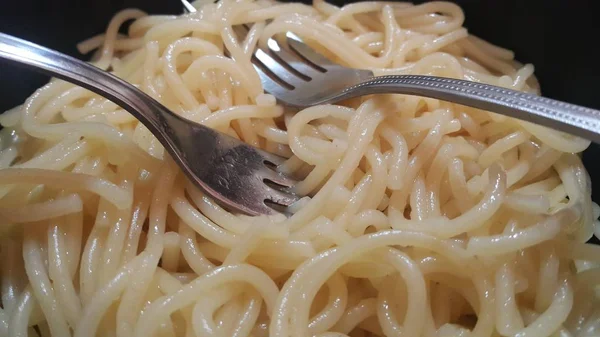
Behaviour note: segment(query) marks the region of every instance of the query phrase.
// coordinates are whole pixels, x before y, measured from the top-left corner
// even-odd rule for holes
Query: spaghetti
[[[24,104],[1,115],[0,150],[0,336],[136,336],[364,337],[369,336],[593,336],[600,330],[600,307],[596,289],[600,281],[600,247],[584,243],[599,231],[600,207],[591,201],[590,181],[578,155],[590,142],[532,124],[443,101],[406,95],[375,95],[293,112],[279,105],[265,92],[249,59],[255,47],[290,30],[332,60],[351,67],[372,69],[376,75],[415,74],[460,78],[535,93],[539,91],[532,66],[516,63],[512,53],[468,34],[461,9],[452,3],[434,2],[416,6],[404,3],[361,2],[339,7],[317,0],[311,5],[257,0],[196,1],[197,12],[180,16],[149,16],[138,10],[123,10],[112,19],[105,33],[79,44],[81,53],[95,52],[92,63],[134,84],[178,114],[289,159],[279,169],[300,178],[295,191],[307,196],[290,207],[291,217],[249,217],[228,213],[191,185],[144,126],[111,101],[57,79],[36,91]],[[248,35],[240,40],[231,27],[242,23],[250,27]],[[126,35],[118,33],[122,25],[133,19]]]

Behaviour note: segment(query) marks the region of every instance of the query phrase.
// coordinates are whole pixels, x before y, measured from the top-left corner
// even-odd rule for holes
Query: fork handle
[[[29,68],[64,80],[81,86],[111,100],[129,112],[144,124],[154,135],[158,134],[163,136],[158,138],[168,150],[173,150],[173,145],[165,141],[172,126],[180,122],[180,118],[158,102],[134,86],[119,78],[105,71],[90,64],[64,54],[0,32],[0,59],[11,61]]]
[[[543,97],[523,92],[480,83],[448,78],[413,75],[392,75],[375,77],[345,89],[338,98],[360,96],[379,93],[395,93],[422,96],[443,100],[497,113],[522,120],[542,125],[561,131],[582,137],[600,144],[600,111]]]

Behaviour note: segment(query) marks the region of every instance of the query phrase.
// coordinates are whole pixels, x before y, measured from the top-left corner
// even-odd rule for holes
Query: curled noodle
[[[290,30],[332,61],[383,74],[417,74],[458,78],[539,93],[533,66],[516,64],[513,53],[479,39],[463,28],[464,14],[456,4],[436,1],[419,5],[391,2],[360,2],[338,7],[319,0],[310,5],[259,0],[196,1],[197,12],[178,16],[149,16],[138,10],[123,10],[109,23],[106,32],[78,45],[83,54],[96,50],[91,62],[135,85],[179,115],[286,158],[280,169],[300,180],[293,190],[306,196],[288,209],[290,216],[250,217],[228,212],[188,182],[151,133],[121,107],[88,91],[56,79],[35,92],[24,104],[0,116],[0,260],[0,336],[270,336],[274,337],[421,336],[584,336],[599,329],[600,250],[586,241],[599,231],[600,207],[591,201],[591,183],[578,155],[590,142],[535,125],[445,101],[404,95],[375,95],[295,111],[277,103],[264,89],[250,61],[254,49]],[[250,28],[246,37],[236,36],[235,24]],[[129,20],[128,32],[119,33]]]

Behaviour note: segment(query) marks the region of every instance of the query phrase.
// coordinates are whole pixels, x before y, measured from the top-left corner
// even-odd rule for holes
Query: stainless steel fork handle
[[[161,104],[132,85],[117,77],[90,64],[64,54],[0,32],[0,58],[12,61],[37,71],[42,72],[81,86],[109,99],[129,112],[139,120],[155,135],[161,135],[166,137],[158,137],[169,152],[173,153],[173,144],[167,144],[164,140],[168,138],[170,124],[178,122],[182,119],[170,111]]]
[[[345,89],[334,98],[328,97],[323,100],[329,101],[380,93],[396,93],[422,96],[444,100],[480,109],[490,111],[545,126],[585,138],[600,144],[600,111],[543,97],[518,91],[480,83],[456,79],[414,75],[391,75],[375,77]]]
[[[129,112],[147,127],[152,134],[158,139],[167,151],[182,168],[190,180],[220,201],[228,205],[228,199],[222,197],[203,181],[204,176],[200,175],[194,162],[205,157],[204,152],[209,152],[217,149],[221,150],[223,140],[217,132],[205,126],[193,122],[193,128],[190,123],[174,113],[148,95],[131,84],[105,71],[90,64],[64,54],[6,34],[0,33],[0,59],[5,59],[27,67],[33,70],[53,76],[78,85],[105,97]],[[186,149],[193,147],[194,156],[190,156]],[[204,144],[200,147],[194,144]]]
[[[79,85],[109,99],[129,112],[147,127],[156,137],[190,180],[193,183],[226,208],[250,215],[273,214],[278,213],[266,204],[266,200],[272,203],[287,206],[298,200],[297,196],[283,189],[274,189],[266,184],[265,180],[280,186],[291,187],[295,181],[269,168],[266,163],[277,165],[283,162],[282,158],[246,144],[241,141],[200,124],[189,121],[175,114],[158,102],[129,83],[92,65],[63,54],[5,34],[0,33],[0,59],[6,59]]]

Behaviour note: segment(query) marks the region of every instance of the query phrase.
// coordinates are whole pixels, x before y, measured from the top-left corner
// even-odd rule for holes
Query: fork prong
[[[181,0],[183,7],[184,5],[184,10],[188,12],[188,13],[192,13],[197,11],[196,9],[191,3],[186,0]]]
[[[276,76],[284,82],[288,84],[293,87],[300,85],[305,85],[306,80],[295,74],[270,55],[261,49],[257,49],[254,54],[257,59]]]
[[[291,50],[287,43],[281,42],[274,38],[269,38],[266,48],[271,55],[289,69],[293,73],[298,76],[303,78],[308,81],[317,76],[321,75],[324,72],[320,69],[316,69],[311,65],[307,64],[298,54]]]
[[[283,85],[272,79],[270,75],[265,72],[259,65],[253,64],[253,65],[259,76],[264,90],[268,93],[272,94],[276,97],[280,97],[284,93],[288,92],[289,90],[293,90],[293,88]]]
[[[285,206],[289,206],[300,199],[300,197],[290,192],[288,192],[269,187],[270,186],[264,185],[268,190],[267,195],[265,199],[277,204]]]
[[[261,177],[274,183],[282,186],[283,187],[293,187],[298,181],[295,180],[281,173],[274,171],[269,168],[265,167],[265,169],[260,172]]]
[[[315,68],[319,68],[326,72],[326,69],[322,66],[330,65],[334,65],[335,63],[323,56],[303,42],[299,40],[295,36],[288,33],[286,36],[288,45],[300,56],[311,63]]]
[[[253,215],[270,215],[281,214],[281,212],[268,205],[263,201],[265,200],[259,200],[261,201],[256,201],[252,207],[252,211],[256,214]]]
[[[264,161],[273,164],[274,166],[278,166],[286,162],[287,159],[266,151],[257,148],[257,152],[263,157]]]

